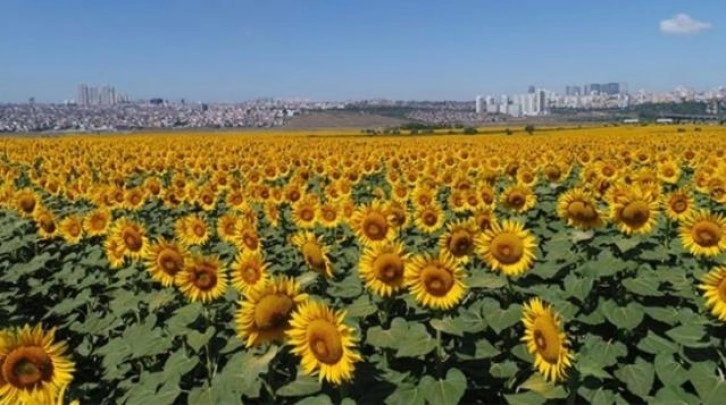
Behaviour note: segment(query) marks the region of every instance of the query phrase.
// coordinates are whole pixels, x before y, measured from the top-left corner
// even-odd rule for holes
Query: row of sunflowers
[[[535,136],[323,137],[217,134],[3,139],[0,166],[0,320],[0,404],[35,403],[226,403],[257,402],[354,403],[540,403],[565,400],[604,403],[660,402],[717,403],[724,394],[726,298],[726,142],[718,126],[691,133],[641,127],[572,129]]]

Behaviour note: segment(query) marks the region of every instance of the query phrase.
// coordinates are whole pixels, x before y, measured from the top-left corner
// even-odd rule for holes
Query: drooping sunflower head
[[[58,228],[58,224],[56,219],[54,215],[50,211],[40,208],[34,215],[36,224],[38,228],[38,232],[41,237],[48,239],[52,238],[57,235]]]
[[[568,369],[571,365],[573,356],[569,350],[567,337],[561,329],[561,321],[559,316],[549,305],[545,304],[538,298],[533,298],[524,305],[522,321],[525,327],[525,334],[522,340],[526,345],[529,352],[534,355],[535,367],[548,381],[555,382],[561,381],[566,378]]]
[[[408,221],[408,211],[406,208],[405,204],[397,201],[390,201],[385,208],[385,212],[390,225],[395,228],[402,228]]]
[[[449,253],[458,263],[468,263],[470,256],[475,250],[475,243],[478,233],[476,224],[472,221],[461,221],[461,220],[450,224],[446,232],[441,235],[438,245],[441,250]]]
[[[405,275],[405,284],[418,303],[426,307],[445,310],[453,308],[462,300],[468,288],[464,283],[465,273],[457,262],[445,252],[441,252],[437,257],[429,254],[424,254],[414,257],[407,267]]]
[[[475,211],[473,219],[474,222],[480,232],[485,232],[491,228],[493,223],[497,221],[494,212],[490,209],[486,208],[482,208]]]
[[[311,232],[301,232],[293,236],[291,242],[299,249],[303,256],[306,264],[313,270],[327,278],[332,277],[332,264],[328,255],[328,249],[325,245],[321,236],[317,236]]]
[[[76,215],[69,215],[61,220],[59,224],[59,230],[60,234],[63,238],[68,244],[76,244],[82,239],[83,235],[83,220],[80,216]]]
[[[86,233],[90,236],[100,236],[106,234],[111,220],[111,213],[106,209],[97,209],[88,214],[84,219],[83,226]]]
[[[0,345],[0,401],[4,404],[52,404],[61,390],[73,380],[74,364],[66,355],[67,347],[64,342],[55,342],[55,329],[44,332],[41,325],[31,327],[27,325],[21,328],[12,329],[4,333]]]
[[[518,213],[525,212],[534,207],[537,201],[537,198],[533,191],[529,186],[522,184],[516,184],[508,187],[503,191],[500,200],[501,204],[506,208]]]
[[[268,278],[268,271],[262,255],[259,251],[246,251],[238,255],[231,267],[232,277],[232,284],[239,292],[244,293],[253,288],[258,288],[265,283]]]
[[[721,266],[712,270],[703,277],[699,289],[703,291],[703,295],[706,301],[706,305],[710,308],[713,315],[721,321],[726,322],[726,266]]]
[[[26,217],[31,217],[35,211],[40,205],[40,197],[34,192],[31,189],[28,188],[17,191],[14,196],[15,206],[18,212],[22,215]]]
[[[534,251],[536,244],[534,236],[520,223],[510,220],[506,220],[500,224],[496,222],[492,224],[492,228],[482,234],[477,242],[477,252],[493,270],[498,270],[508,276],[517,276],[522,274],[530,268],[534,260]]]
[[[632,233],[639,234],[649,233],[653,228],[656,222],[659,205],[656,199],[651,193],[645,192],[636,187],[632,191],[621,197],[618,201],[611,204],[611,218],[617,224],[620,231],[630,235]]]
[[[185,262],[184,269],[178,273],[175,278],[175,283],[183,294],[192,302],[200,301],[206,303],[219,298],[225,293],[228,283],[226,271],[217,257],[196,255],[188,258]]]
[[[662,197],[662,204],[668,218],[675,221],[679,221],[685,219],[692,213],[695,208],[695,205],[693,197],[688,190],[680,189]]]
[[[388,221],[385,209],[377,200],[372,203],[361,207],[357,210],[352,219],[352,225],[363,245],[367,246],[380,243],[384,243],[392,239],[395,234],[395,228],[391,226]]]
[[[693,212],[681,225],[679,233],[684,246],[694,255],[715,256],[726,250],[726,218],[722,215],[702,210]]]
[[[182,271],[188,258],[188,254],[183,248],[172,242],[162,239],[150,245],[148,251],[145,256],[145,265],[153,280],[157,281],[166,287],[170,286],[174,283],[176,275]]]
[[[570,225],[584,230],[600,227],[604,225],[603,215],[598,208],[594,199],[588,192],[580,188],[573,188],[559,197],[557,207],[558,215]]]
[[[124,264],[125,260],[125,248],[123,242],[117,238],[111,237],[104,240],[104,249],[110,268],[114,269],[118,269]]]
[[[293,347],[292,352],[301,357],[301,364],[305,374],[318,373],[320,382],[324,380],[332,384],[338,385],[346,381],[352,380],[356,362],[360,361],[362,358],[358,352],[354,350],[357,344],[357,338],[353,329],[345,324],[345,312],[333,310],[323,303],[311,300],[300,305],[293,314],[290,323],[291,327],[286,333],[290,342]]]
[[[308,296],[301,292],[300,286],[291,278],[271,278],[255,288],[248,289],[245,293],[235,317],[237,335],[244,341],[248,348],[266,342],[283,340],[293,312],[299,305],[307,300]]]
[[[367,248],[360,257],[359,274],[368,288],[376,294],[383,297],[391,296],[403,288],[405,271],[410,256],[403,252],[403,247],[400,243],[392,242],[372,246]]]

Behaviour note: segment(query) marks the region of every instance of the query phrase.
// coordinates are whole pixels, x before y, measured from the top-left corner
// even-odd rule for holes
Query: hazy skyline
[[[358,2],[310,1],[138,1],[111,2],[6,0],[3,4],[3,23],[0,27],[0,102],[25,101],[32,96],[43,103],[75,98],[78,83],[109,84],[135,97],[185,98],[191,101],[235,101],[261,97],[301,97],[336,100],[382,97],[396,99],[473,99],[475,94],[522,93],[531,84],[563,92],[565,85],[615,81],[629,83],[630,89],[666,90],[681,84],[703,89],[725,83],[726,59],[719,51],[726,38],[723,28],[726,10],[720,1],[618,1],[600,2],[527,0],[515,2],[473,0],[449,2],[427,1],[374,1]]]

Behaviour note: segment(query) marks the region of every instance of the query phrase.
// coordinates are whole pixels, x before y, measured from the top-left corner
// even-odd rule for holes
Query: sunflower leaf
[[[646,399],[653,385],[655,374],[653,366],[641,358],[637,358],[635,363],[622,366],[618,369],[614,373],[617,378],[626,385],[630,392],[644,399]]]
[[[298,371],[297,379],[277,390],[277,395],[285,397],[301,397],[319,393],[322,387],[318,379],[310,376],[301,375]]]
[[[534,373],[531,377],[521,384],[519,388],[525,389],[536,392],[546,399],[561,399],[567,397],[567,393],[562,386],[555,386],[544,379],[539,373]]]
[[[465,393],[467,386],[467,381],[465,375],[458,369],[452,368],[447,373],[445,379],[441,380],[437,380],[430,376],[424,376],[418,386],[422,387],[423,395],[430,404],[454,404],[458,403]]]
[[[689,324],[678,326],[667,331],[666,334],[674,341],[685,346],[692,347],[707,347],[710,343],[701,341],[705,333],[704,326]]]
[[[625,306],[619,306],[612,300],[607,300],[602,303],[600,308],[603,314],[609,322],[621,329],[631,330],[638,326],[643,321],[644,313],[642,306],[634,302],[630,302]]]

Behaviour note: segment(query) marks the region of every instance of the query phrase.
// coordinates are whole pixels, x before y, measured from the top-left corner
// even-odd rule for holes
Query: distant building
[[[536,86],[530,85],[528,88],[528,94],[534,94],[536,90],[535,87]]]
[[[482,113],[483,109],[483,101],[481,96],[479,95],[477,95],[475,101],[475,110],[478,114]]]
[[[579,96],[581,95],[581,91],[580,86],[574,85],[570,86],[566,86],[565,96]]]
[[[507,107],[507,114],[513,117],[521,117],[522,115],[522,109],[520,104],[514,103],[513,104],[509,104]]]

